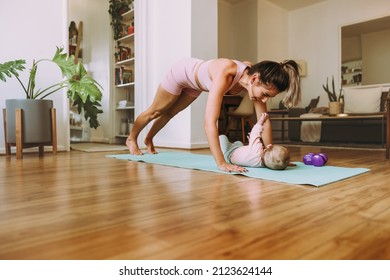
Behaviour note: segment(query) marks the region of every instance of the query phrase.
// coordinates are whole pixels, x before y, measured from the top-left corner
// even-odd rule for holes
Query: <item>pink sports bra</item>
[[[211,79],[208,72],[210,63],[214,60],[209,60],[200,64],[197,71],[198,80],[200,84],[204,90],[209,91],[211,87],[212,83]],[[237,65],[237,72],[233,79],[231,85],[228,90],[229,91],[233,88],[242,76],[244,72],[245,69],[249,67],[249,66],[239,61],[235,60],[233,60]]]

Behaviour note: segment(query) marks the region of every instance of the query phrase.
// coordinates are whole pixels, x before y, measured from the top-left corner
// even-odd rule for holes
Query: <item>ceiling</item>
[[[286,10],[290,11],[294,10],[308,6],[318,3],[328,1],[326,0],[266,0],[269,2]],[[222,0],[229,3],[233,5],[243,2],[248,1],[246,0]]]

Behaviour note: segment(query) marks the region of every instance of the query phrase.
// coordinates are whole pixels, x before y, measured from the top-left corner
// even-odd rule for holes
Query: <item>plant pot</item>
[[[339,102],[329,102],[329,115],[332,116],[334,116],[343,113],[344,108],[343,103]]]
[[[53,108],[53,100],[18,99],[10,99],[6,101],[7,143],[16,143],[16,132],[15,128],[16,122],[16,109],[22,109],[22,142],[26,144],[41,143],[48,143],[52,141],[51,122],[51,108]]]

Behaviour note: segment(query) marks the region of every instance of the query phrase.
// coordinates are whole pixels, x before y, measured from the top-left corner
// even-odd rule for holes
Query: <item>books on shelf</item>
[[[134,57],[134,53],[133,53],[131,48],[130,47],[122,46],[116,46],[115,57],[115,61],[116,63],[122,61],[130,59]]]
[[[115,70],[115,85],[121,85],[131,83],[133,83],[134,79],[133,74],[133,70],[131,69],[127,69],[124,67],[116,67]]]

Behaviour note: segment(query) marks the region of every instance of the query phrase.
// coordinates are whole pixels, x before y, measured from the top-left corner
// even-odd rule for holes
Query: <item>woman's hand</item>
[[[239,166],[226,163],[224,163],[220,165],[219,164],[218,168],[223,171],[230,172],[239,172],[241,173],[249,171],[246,168]]]

